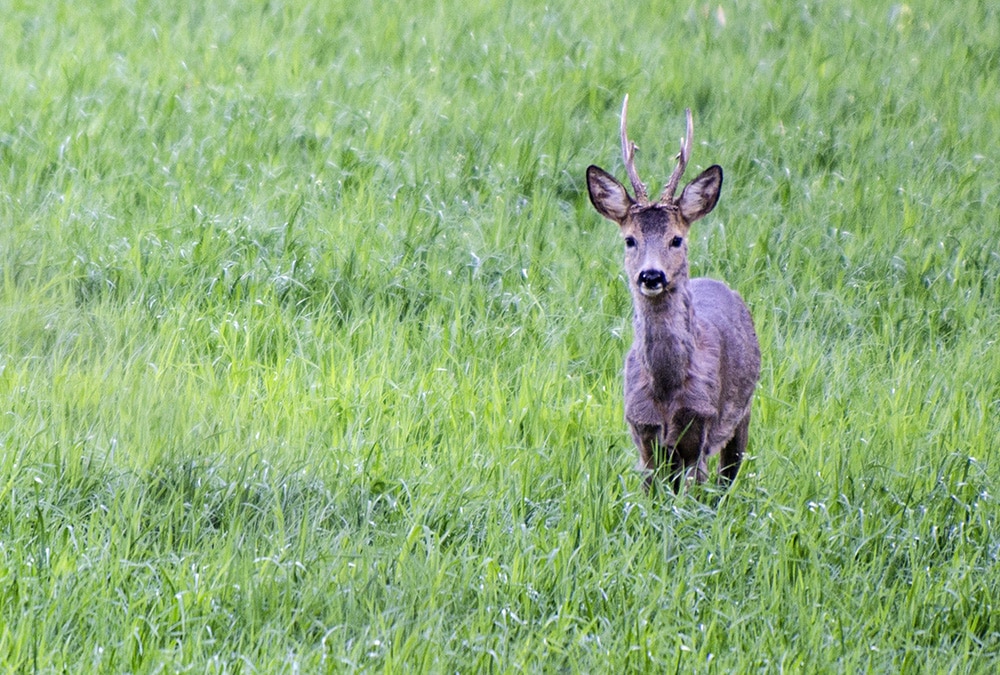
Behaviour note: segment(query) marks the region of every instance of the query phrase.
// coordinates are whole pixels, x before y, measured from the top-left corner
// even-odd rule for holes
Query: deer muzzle
[[[666,275],[662,271],[653,269],[649,269],[639,272],[637,279],[637,285],[640,293],[648,297],[653,297],[659,295],[666,289],[667,283]]]

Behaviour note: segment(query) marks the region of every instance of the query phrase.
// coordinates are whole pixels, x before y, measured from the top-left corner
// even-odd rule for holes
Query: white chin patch
[[[653,297],[657,296],[662,293],[665,289],[665,287],[661,285],[654,288],[649,287],[644,285],[639,286],[640,293],[647,297]]]

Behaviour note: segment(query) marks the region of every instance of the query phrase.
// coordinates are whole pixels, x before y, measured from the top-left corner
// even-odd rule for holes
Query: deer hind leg
[[[748,442],[750,418],[749,410],[737,426],[734,435],[723,448],[720,455],[719,470],[719,484],[727,486],[735,480],[740,468]]]

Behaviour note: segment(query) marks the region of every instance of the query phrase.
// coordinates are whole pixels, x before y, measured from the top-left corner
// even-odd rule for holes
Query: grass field
[[[130,0],[102,2],[0,2],[0,669],[21,672],[995,672],[1000,665],[1000,164],[1000,9],[991,1],[882,3],[652,2],[267,2]],[[719,277],[740,291],[754,314],[764,356],[747,463],[731,491],[644,495],[623,418],[621,365],[632,331],[619,234],[588,204],[583,170],[594,162],[624,178],[618,147],[618,111],[627,91],[640,174],[654,186],[670,173],[687,105],[694,111],[696,141],[688,176],[715,162],[727,172],[719,208],[692,230],[692,274]]]

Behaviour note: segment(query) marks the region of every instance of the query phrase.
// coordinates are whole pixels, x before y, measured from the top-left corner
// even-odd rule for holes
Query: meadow
[[[613,3],[423,0],[352,3],[119,0],[95,2],[0,2],[0,668],[13,672],[995,672],[1000,665],[1000,284],[1000,8],[986,0],[896,3],[741,0]],[[691,275],[719,277],[741,292],[754,315],[763,357],[747,462],[732,489],[644,494],[623,417],[621,366],[633,330],[619,234],[588,203],[583,172],[593,162],[623,178],[617,119],[626,92],[639,172],[654,186],[670,174],[687,106],[694,114],[695,144],[687,178],[715,162],[726,170],[721,202],[691,233]]]

